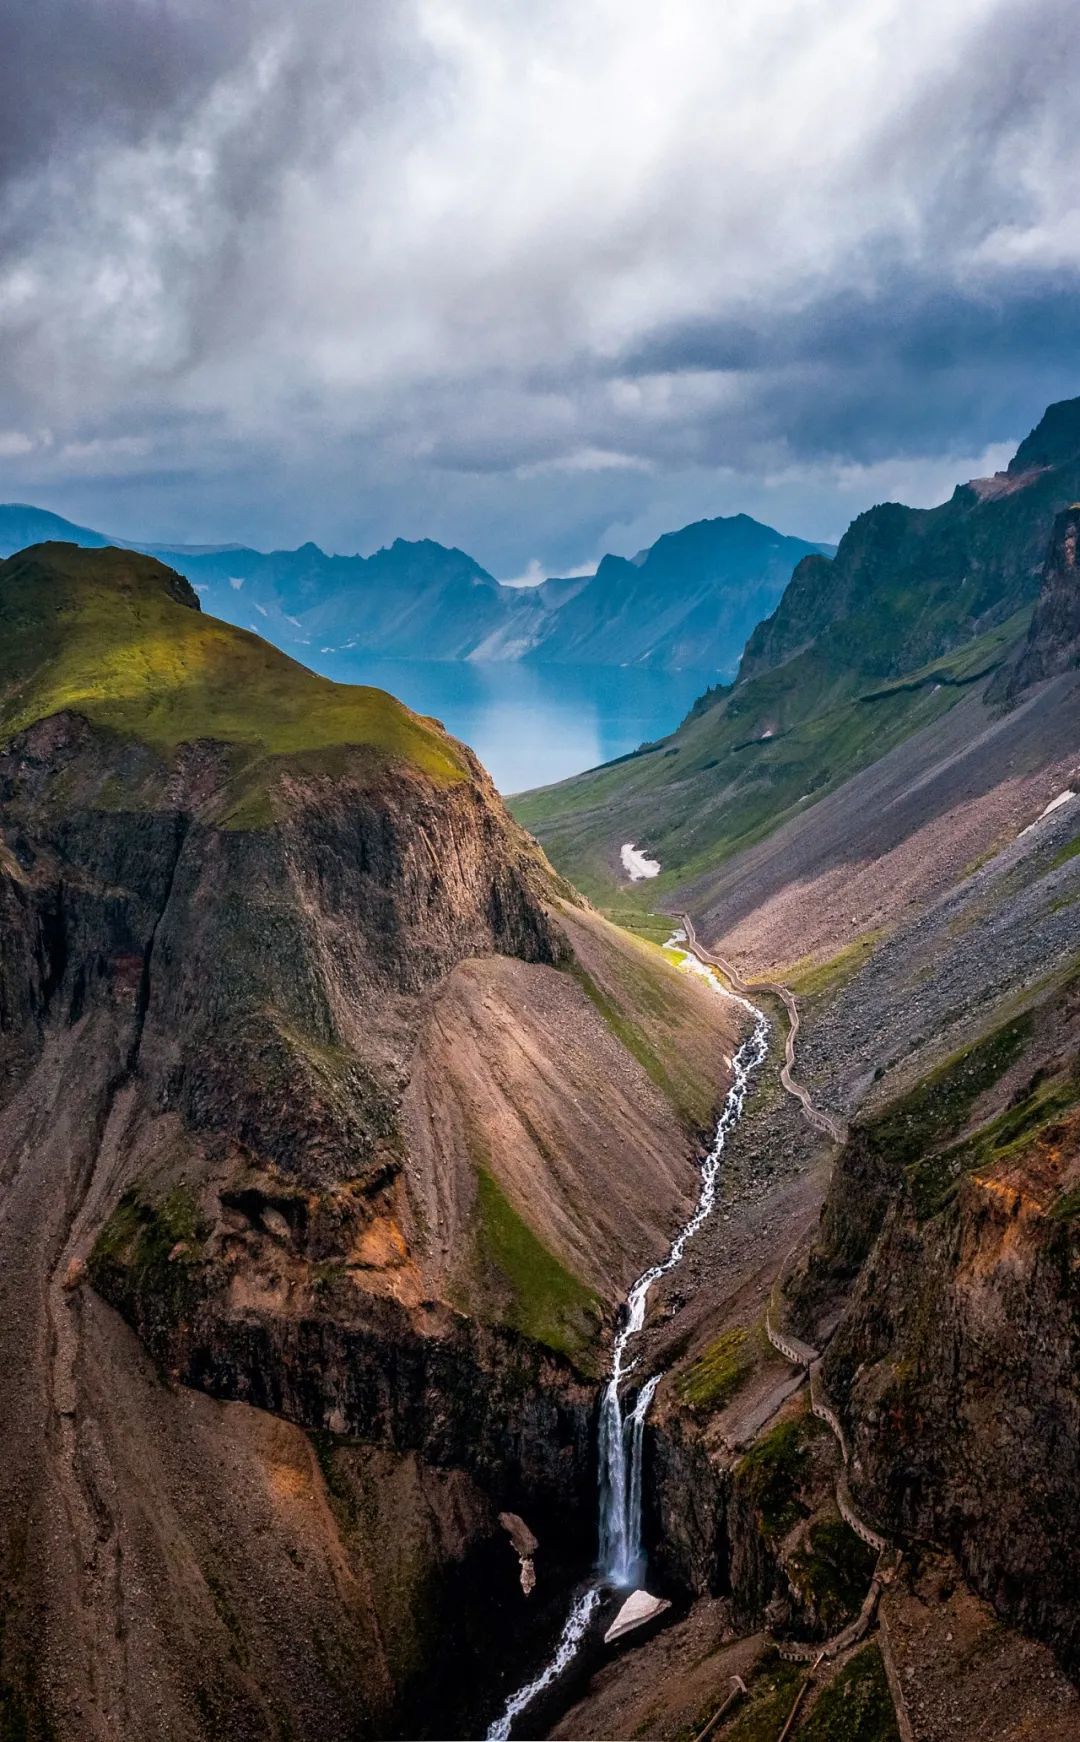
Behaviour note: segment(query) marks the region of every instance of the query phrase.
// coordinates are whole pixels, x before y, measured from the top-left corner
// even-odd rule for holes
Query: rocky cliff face
[[[514,1663],[513,1633],[543,1609],[557,1572],[592,1557],[594,1375],[613,1299],[665,1240],[693,1190],[693,1131],[710,1109],[683,1104],[681,1068],[721,1089],[732,1036],[714,998],[564,899],[567,894],[466,750],[380,693],[330,685],[199,611],[187,585],[148,559],[46,546],[0,566],[0,1145],[8,1189],[0,1242],[0,1416],[7,1450],[0,1485],[0,1570],[9,1616],[0,1647],[0,1714],[32,1736],[261,1735],[439,1734],[481,1721],[484,1637],[499,1640],[499,1667]],[[279,1677],[248,1552],[260,1536],[295,1618],[287,1623],[305,1673]],[[520,1512],[539,1536],[537,1600],[527,1607],[496,1513]],[[143,1353],[101,1301],[117,1307],[169,1383],[149,1405]],[[315,1436],[316,1455],[257,1426],[266,1414]],[[160,1663],[160,1681],[140,1683],[117,1641],[140,1635],[135,1661]],[[231,1413],[193,1417],[185,1386]],[[606,1273],[587,1262],[593,1225]],[[604,1208],[592,1222],[579,1205],[592,1192]]]
[[[1077,561],[1077,548],[1080,537],[1080,504],[1074,504],[1057,516],[1044,567],[1042,587],[1028,636],[1009,686],[1009,693],[1014,696],[1033,683],[1051,677],[1080,663],[1080,572]]]
[[[796,1291],[807,1327],[840,1296],[845,1304],[825,1362],[830,1391],[841,1402],[859,1493],[869,1514],[907,1542],[929,1541],[951,1548],[972,1583],[1003,1615],[1050,1642],[1073,1667],[1080,1659],[1075,1594],[1080,1565],[1067,1519],[1078,1479],[1080,1346],[1077,1339],[1077,1180],[1080,1175],[1077,1056],[1077,986],[1066,980],[1044,1003],[993,1030],[854,1131],[830,1189],[819,1246]]]

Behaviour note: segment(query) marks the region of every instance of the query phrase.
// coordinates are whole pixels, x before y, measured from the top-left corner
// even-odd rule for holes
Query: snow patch
[[[671,1606],[668,1600],[656,1597],[644,1589],[637,1589],[627,1598],[604,1635],[604,1644],[610,1644],[664,1612]]]
[[[621,849],[621,861],[628,877],[632,882],[655,877],[661,870],[660,862],[649,858],[632,843],[625,843]]]
[[[1059,808],[1077,797],[1075,790],[1066,788],[1048,803],[1034,822],[1026,826],[1020,833],[1021,837],[1031,831],[1040,822]]]

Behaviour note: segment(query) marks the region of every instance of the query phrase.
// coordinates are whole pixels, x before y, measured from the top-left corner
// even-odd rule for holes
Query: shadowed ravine
[[[743,1006],[753,1019],[753,1029],[732,1059],[733,1078],[716,1126],[712,1145],[701,1165],[701,1186],[694,1213],[674,1239],[664,1260],[646,1270],[629,1289],[621,1325],[614,1340],[611,1368],[601,1402],[599,1426],[598,1563],[596,1580],[575,1597],[554,1653],[538,1675],[515,1693],[487,1732],[488,1742],[505,1742],[517,1717],[566,1670],[579,1650],[603,1591],[632,1590],[644,1579],[646,1562],[641,1537],[643,1439],[645,1418],[663,1373],[651,1374],[639,1388],[631,1411],[624,1412],[621,1384],[635,1370],[638,1358],[626,1360],[628,1347],[643,1329],[649,1293],[656,1282],[680,1265],[688,1244],[714,1210],[722,1158],[729,1135],[741,1118],[751,1078],[767,1055],[768,1023],[764,1013],[743,996],[725,989],[695,953],[683,952],[681,965],[686,971],[702,975],[718,994]],[[680,929],[665,946],[676,950],[688,940]]]

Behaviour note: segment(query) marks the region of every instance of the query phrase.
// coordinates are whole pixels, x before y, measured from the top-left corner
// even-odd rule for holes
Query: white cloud
[[[189,536],[270,536],[281,524],[344,549],[430,531],[516,569],[539,547],[555,556],[551,518],[565,516],[564,554],[593,548],[600,529],[688,503],[691,516],[717,511],[723,475],[775,476],[816,515],[818,479],[832,492],[832,514],[955,449],[1024,433],[1055,370],[1068,393],[1073,351],[1047,352],[1036,313],[1010,350],[1008,300],[1047,273],[1080,274],[1080,167],[1065,0],[950,0],[946,6],[899,0],[667,0],[537,0],[527,9],[477,0],[415,0],[386,10],[315,0],[302,12],[271,0],[254,9],[187,8],[201,36],[200,73],[150,103],[139,86],[141,39],[133,39],[127,83],[70,132],[57,85],[58,148],[34,114],[0,211],[0,421],[14,431],[54,428],[56,449],[0,449],[30,480],[151,479],[155,497]],[[930,363],[920,358],[915,286],[932,312],[941,298],[973,299],[1002,314],[1004,338],[966,359],[947,329]],[[716,358],[635,363],[661,336],[708,328]],[[862,344],[835,311],[844,297],[878,311],[882,337]],[[8,73],[13,90],[39,91],[41,52]],[[81,496],[81,513],[119,528],[116,510]]]
[[[531,558],[524,573],[512,578],[505,579],[499,584],[516,589],[527,589],[540,584],[546,579],[552,577],[557,571],[551,566],[546,565],[536,558]],[[596,561],[574,566],[561,566],[557,569],[558,578],[574,578],[585,577],[593,574],[597,566]]]
[[[229,577],[229,584],[232,589],[238,591],[242,589],[244,585],[244,577]]]
[[[996,443],[976,454],[944,453],[930,456],[896,457],[867,464],[791,465],[763,474],[762,485],[771,490],[795,484],[814,486],[862,504],[896,500],[917,507],[935,506],[949,497],[958,483],[990,476],[1005,469],[1016,446],[1015,442]]]
[[[575,472],[585,473],[621,470],[647,472],[654,470],[654,462],[641,457],[588,446],[517,467],[517,475],[521,478],[541,477],[546,473]]]
[[[33,438],[18,430],[0,431],[0,458],[9,459],[19,457],[33,452],[37,444]]]

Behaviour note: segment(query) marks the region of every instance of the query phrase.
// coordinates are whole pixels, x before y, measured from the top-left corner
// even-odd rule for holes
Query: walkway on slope
[[[717,967],[740,995],[752,998],[755,993],[765,992],[777,996],[784,1004],[789,1023],[785,1046],[785,1061],[780,1074],[782,1085],[799,1102],[805,1117],[812,1127],[838,1143],[845,1142],[846,1128],[833,1115],[815,1106],[807,1088],[794,1078],[795,1048],[800,1026],[800,1015],[795,998],[789,988],[778,982],[762,980],[746,982],[731,963],[721,956],[706,951],[699,942],[693,922],[688,914],[682,914],[681,920],[690,950],[704,965]]]
[[[815,1643],[773,1640],[779,1655],[793,1661],[817,1661],[834,1657],[862,1638],[873,1621],[881,1588],[892,1581],[899,1557],[887,1540],[858,1514],[853,1503],[848,1479],[849,1449],[842,1426],[826,1395],[821,1378],[821,1357],[818,1351],[795,1338],[776,1329],[772,1323],[771,1311],[767,1309],[765,1323],[766,1334],[771,1345],[791,1363],[804,1369],[809,1379],[812,1413],[829,1427],[837,1441],[841,1452],[841,1467],[835,1486],[836,1503],[842,1519],[878,1556],[871,1584],[858,1616],[829,1641]]]

